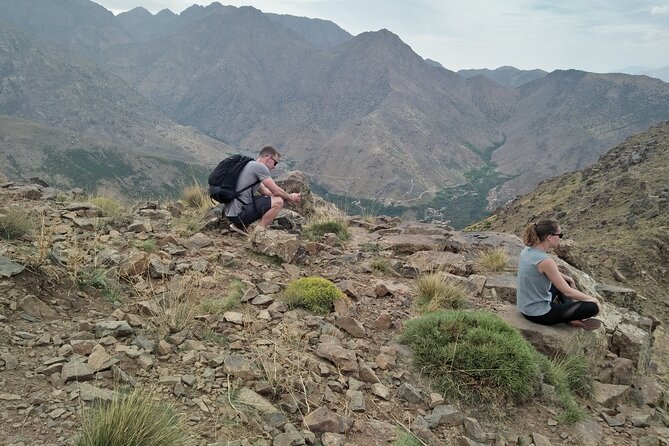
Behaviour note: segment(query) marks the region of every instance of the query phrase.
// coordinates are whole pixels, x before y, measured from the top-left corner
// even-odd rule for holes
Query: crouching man
[[[260,227],[267,228],[277,216],[283,207],[284,201],[293,202],[301,202],[301,195],[297,193],[288,193],[276,184],[270,175],[270,171],[276,167],[280,159],[280,155],[276,149],[271,146],[266,146],[261,150],[258,159],[248,162],[241,171],[237,181],[236,190],[244,190],[236,198],[225,205],[224,214],[232,223],[229,228],[247,236],[249,225],[257,221]],[[243,189],[252,184],[256,185],[245,190]]]

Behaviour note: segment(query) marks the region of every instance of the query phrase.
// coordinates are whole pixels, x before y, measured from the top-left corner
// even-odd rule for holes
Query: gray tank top
[[[531,247],[525,247],[522,251],[520,255],[516,284],[517,288],[517,300],[516,304],[521,313],[530,316],[540,316],[549,312],[552,298],[550,290],[551,283],[546,275],[538,271],[537,266],[541,261],[550,258],[548,254],[542,250]]]

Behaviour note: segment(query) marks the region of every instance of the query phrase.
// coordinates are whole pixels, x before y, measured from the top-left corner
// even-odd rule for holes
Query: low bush
[[[24,235],[32,233],[35,228],[35,223],[28,213],[18,208],[5,208],[0,210],[0,238],[11,240],[17,239]]]
[[[421,441],[415,436],[410,433],[402,431],[399,436],[392,444],[392,446],[421,446],[426,444]]]
[[[326,314],[333,310],[335,300],[342,298],[342,292],[330,281],[324,278],[312,277],[298,279],[290,283],[284,292],[284,297],[286,302],[290,308],[303,308],[317,314]]]
[[[339,239],[343,241],[350,239],[350,230],[345,220],[325,220],[323,221],[315,222],[311,223],[304,228],[304,234],[308,239],[315,240],[322,238],[326,233],[335,233]]]
[[[509,260],[508,251],[503,248],[496,248],[485,251],[480,254],[479,261],[480,266],[484,270],[495,272],[499,272],[504,270],[508,265]]]
[[[419,276],[414,283],[417,291],[417,297],[415,303],[416,309],[420,314],[435,311],[442,309],[456,309],[461,307],[466,300],[471,296],[463,285],[447,280],[443,274],[439,273],[430,273]]]
[[[543,357],[541,359],[542,371],[544,374],[546,382],[554,386],[556,395],[559,403],[563,406],[564,410],[560,415],[558,419],[563,423],[572,424],[583,420],[586,416],[585,410],[577,404],[573,394],[575,393],[581,396],[589,396],[592,390],[593,381],[588,369],[587,359],[581,354],[574,354],[561,355],[551,359]]]
[[[139,389],[125,396],[117,396],[108,404],[103,404],[85,411],[82,416],[81,434],[76,444],[78,446],[146,445],[151,446],[184,446],[190,444],[188,436],[183,427],[183,422],[171,405],[155,401],[154,395],[147,391]]]
[[[467,400],[480,400],[488,402],[520,402],[533,396],[541,381],[540,367],[536,351],[517,331],[494,314],[486,312],[456,310],[433,312],[409,321],[401,337],[402,341],[412,346],[415,365],[433,379],[438,388],[447,394]]]

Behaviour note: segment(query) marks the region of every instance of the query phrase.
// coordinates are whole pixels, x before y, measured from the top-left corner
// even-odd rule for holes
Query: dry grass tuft
[[[416,279],[415,284],[417,291],[416,308],[419,313],[425,313],[445,309],[456,309],[462,307],[463,303],[469,299],[470,295],[463,285],[450,281],[441,273],[436,272],[422,275]]]
[[[152,321],[159,335],[164,336],[180,332],[184,330],[191,329],[195,323],[195,317],[199,308],[199,299],[203,292],[201,285],[201,277],[197,275],[187,275],[166,284],[170,288],[157,299],[159,304],[155,315]]]
[[[483,270],[497,272],[503,271],[508,265],[509,259],[508,251],[503,248],[494,248],[481,253],[479,257],[479,264]]]
[[[197,209],[201,213],[203,213],[213,205],[206,189],[195,180],[192,184],[183,188],[181,194],[181,198],[186,206]]]
[[[85,411],[82,417],[81,435],[76,444],[78,446],[138,445],[165,446],[184,446],[190,444],[189,437],[185,431],[183,422],[177,413],[174,407],[167,403],[159,402],[153,393],[142,389],[137,389],[126,395],[118,395],[109,403]]]
[[[8,240],[12,240],[17,239],[24,235],[33,233],[36,224],[29,214],[21,209],[14,207],[7,208],[0,209],[0,238]]]
[[[103,217],[107,217],[116,220],[122,219],[124,217],[128,214],[127,208],[122,204],[120,200],[115,197],[109,192],[105,192],[89,199],[88,201],[101,209]]]

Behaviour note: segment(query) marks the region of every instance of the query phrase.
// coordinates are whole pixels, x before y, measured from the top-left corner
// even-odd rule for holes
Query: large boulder
[[[559,354],[582,353],[593,365],[601,363],[608,352],[608,340],[605,330],[600,328],[594,331],[587,331],[564,324],[548,326],[533,323],[522,316],[515,306],[509,305],[503,305],[498,308],[497,313],[504,321],[518,329],[523,336],[539,351],[549,356]]]
[[[270,256],[277,257],[286,263],[291,263],[296,257],[301,249],[301,243],[296,235],[287,233],[283,231],[267,230],[256,230],[252,235],[251,240],[251,244],[253,251]]]
[[[446,244],[446,237],[438,235],[414,234],[401,234],[397,235],[388,235],[379,240],[384,249],[389,249],[398,254],[412,254],[421,251],[444,251]]]

